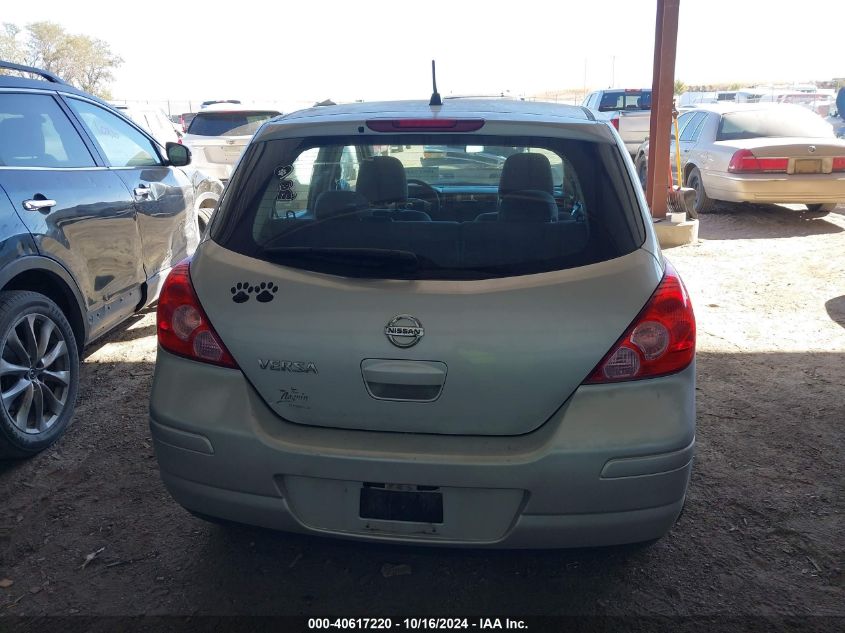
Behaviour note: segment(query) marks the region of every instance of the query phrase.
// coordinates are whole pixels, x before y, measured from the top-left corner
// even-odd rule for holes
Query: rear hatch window
[[[188,129],[189,134],[204,136],[244,136],[254,134],[263,122],[278,115],[280,112],[270,111],[242,111],[240,112],[215,112],[211,113],[203,112],[197,114],[192,120]]]
[[[618,91],[606,91],[602,94],[598,109],[601,113],[605,111],[632,110],[647,111],[651,109],[651,90],[620,90]]]
[[[620,257],[639,248],[646,236],[636,196],[618,149],[611,143],[544,137],[469,135],[382,135],[274,139],[254,144],[246,152],[229,190],[212,230],[212,238],[222,246],[246,256],[290,267],[341,276],[383,279],[488,279],[567,269]]]

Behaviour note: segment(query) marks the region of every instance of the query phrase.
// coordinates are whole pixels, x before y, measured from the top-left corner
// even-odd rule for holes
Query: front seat
[[[526,189],[509,193],[501,197],[497,220],[501,222],[558,222],[558,207],[552,195],[544,191]]]
[[[315,202],[315,218],[319,221],[335,219],[359,219],[362,211],[368,209],[369,204],[366,198],[354,191],[338,190],[333,190],[320,193]]]
[[[391,156],[376,156],[360,162],[356,187],[356,191],[365,198],[375,207],[384,207],[392,205],[401,205],[407,202],[407,181],[404,167],[399,159]]]
[[[525,190],[545,191],[550,195],[554,194],[552,169],[549,160],[545,155],[537,153],[520,153],[509,156],[504,163],[500,177],[499,190],[500,197],[516,191]]]
[[[391,156],[375,156],[360,163],[356,185],[356,192],[368,200],[371,206],[382,211],[375,212],[374,216],[407,221],[430,221],[430,217],[424,210],[429,206],[425,201],[409,199],[407,193],[407,180],[404,166],[399,159]]]
[[[529,152],[510,155],[505,161],[500,178],[498,212],[479,215],[475,221],[489,221],[496,220],[510,222],[519,221],[542,222],[553,222],[558,220],[558,209],[553,195],[554,189],[552,168],[548,158],[542,154]]]

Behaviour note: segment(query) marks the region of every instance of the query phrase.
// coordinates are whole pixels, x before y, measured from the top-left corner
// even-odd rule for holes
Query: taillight
[[[189,264],[189,260],[185,260],[173,268],[165,281],[160,294],[157,312],[157,332],[159,345],[168,352],[194,360],[230,368],[238,368],[237,364],[214,330],[200,303],[191,283]]]
[[[845,171],[845,156],[838,157],[834,157],[832,161],[832,172],[841,172]]]
[[[620,117],[616,116],[612,118],[609,121],[613,127],[618,131],[619,129],[619,118]]]
[[[768,173],[779,172],[786,173],[788,169],[788,165],[789,159],[785,157],[763,157],[759,158],[753,154],[752,150],[742,149],[734,153],[729,163],[728,168],[728,172],[741,173],[765,172]]]
[[[482,119],[451,119],[428,118],[424,119],[376,119],[366,121],[367,127],[376,132],[417,131],[430,132],[471,132],[482,128],[486,121]]]
[[[688,294],[679,276],[672,266],[667,261],[664,277],[645,306],[623,335],[593,370],[583,384],[598,384],[651,378],[676,373],[688,367],[694,358],[696,334],[695,318]]]

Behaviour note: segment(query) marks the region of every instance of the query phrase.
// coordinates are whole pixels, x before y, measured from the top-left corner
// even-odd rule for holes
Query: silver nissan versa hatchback
[[[630,159],[616,131],[579,107],[509,101],[447,100],[443,106],[406,102],[320,107],[275,118],[259,129],[240,160],[206,237],[193,257],[173,270],[162,289],[158,310],[159,348],[150,410],[152,434],[164,484],[177,501],[195,514],[289,531],[405,543],[511,547],[596,546],[653,540],[669,531],[683,507],[692,465],[695,435],[695,320],[685,287],[659,249]]]

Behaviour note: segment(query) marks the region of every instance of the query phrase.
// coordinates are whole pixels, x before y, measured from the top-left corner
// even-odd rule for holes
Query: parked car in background
[[[595,91],[586,97],[582,105],[592,111],[597,119],[609,121],[618,131],[629,153],[633,156],[642,142],[646,139],[649,133],[651,104],[651,89],[611,89]]]
[[[190,162],[190,151],[175,142],[162,146],[148,131],[102,100],[68,85],[54,75],[37,69],[0,61],[0,69],[42,77],[38,80],[0,74],[0,355],[0,393],[0,457],[29,457],[59,439],[72,417],[79,385],[79,357],[84,346],[157,299],[162,280],[174,265],[195,251],[198,239],[194,186],[183,168]]]
[[[198,515],[292,531],[366,540],[427,544],[511,547],[594,546],[652,540],[668,532],[683,508],[695,446],[695,322],[690,300],[678,275],[663,258],[639,187],[634,186],[622,143],[611,127],[578,107],[526,102],[445,100],[435,109],[426,102],[365,103],[310,109],[274,119],[259,130],[240,159],[208,234],[191,261],[180,264],[167,279],[156,314],[159,345],[150,406],[150,425],[162,479],[175,500]],[[507,159],[480,164],[469,159],[423,166],[424,153],[432,148],[479,148]],[[408,207],[410,182],[430,195],[428,211]]]
[[[754,104],[704,104],[682,114],[679,119],[680,147],[676,147],[674,136],[669,141],[674,180],[676,151],[680,152],[684,185],[696,189],[695,208],[699,213],[711,211],[716,201],[766,203],[800,203],[815,211],[830,211],[839,203],[845,202],[845,142],[836,138],[832,126],[816,114],[798,105],[762,103]],[[644,177],[651,139],[639,148],[635,161],[638,173]]]
[[[194,190],[194,202],[199,233],[203,235],[210,222],[214,210],[222,195],[224,187],[223,182],[192,166],[184,168],[185,173],[190,177]]]
[[[685,107],[703,103],[717,103],[725,101],[734,102],[737,98],[737,91],[712,91],[708,92],[698,91],[688,91],[678,96],[677,107]]]
[[[183,134],[187,132],[188,127],[189,127],[191,122],[196,115],[196,113],[190,112],[186,112],[179,115],[179,120],[178,124],[180,127]]]
[[[229,179],[234,165],[257,129],[266,121],[280,114],[277,110],[266,108],[258,108],[228,103],[219,103],[209,105],[196,114],[182,140],[192,150],[194,166],[225,183]]]
[[[112,104],[114,108],[120,111],[125,115],[140,125],[154,136],[159,143],[163,145],[169,142],[178,142],[182,135],[177,131],[177,127],[169,118],[164,111],[159,108],[130,105]]]
[[[220,104],[234,104],[238,105],[242,102],[239,100],[229,99],[231,100],[207,100],[202,102],[200,107],[203,109],[207,108],[208,106]]]

